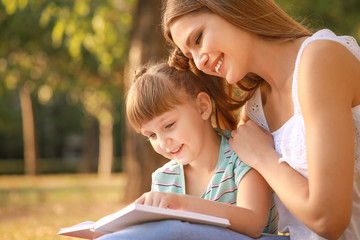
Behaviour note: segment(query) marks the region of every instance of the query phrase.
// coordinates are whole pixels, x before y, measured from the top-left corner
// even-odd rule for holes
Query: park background
[[[137,67],[151,60],[155,61],[166,58],[169,48],[162,37],[160,22],[161,0],[0,0],[0,231],[1,240],[72,239],[55,235],[59,229],[88,220],[94,221],[121,208],[144,192],[150,190],[151,172],[166,161],[155,154],[146,140],[134,132],[128,124],[124,115],[124,95],[132,79],[132,74]],[[351,35],[360,41],[360,0],[276,0],[290,16],[314,29],[328,28],[341,35]]]

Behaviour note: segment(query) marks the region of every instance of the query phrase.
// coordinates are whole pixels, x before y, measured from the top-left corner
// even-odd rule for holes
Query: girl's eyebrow
[[[140,129],[140,133],[143,135],[146,135],[146,131],[143,131],[143,129]]]
[[[166,113],[165,113],[161,116],[157,116],[158,119],[156,120],[156,124],[164,124],[165,121],[167,121],[168,117]],[[153,132],[150,130],[144,130],[141,126],[140,131],[140,133],[146,136],[148,136],[146,135]]]

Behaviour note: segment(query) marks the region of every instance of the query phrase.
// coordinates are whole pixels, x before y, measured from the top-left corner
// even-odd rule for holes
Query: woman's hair
[[[170,30],[171,24],[178,18],[189,14],[204,13],[204,12],[216,14],[237,27],[265,38],[284,40],[297,38],[311,35],[311,32],[304,26],[293,19],[286,13],[272,0],[163,0],[162,11],[162,22],[163,32],[166,39],[172,42],[172,38]]]
[[[216,14],[235,26],[247,31],[255,34],[262,38],[275,41],[285,41],[312,35],[311,31],[293,19],[287,14],[272,0],[163,0],[162,19],[162,23],[163,33],[168,42],[175,46],[170,30],[171,24],[177,19],[185,15],[203,13],[211,13]],[[252,73],[248,73],[242,80],[237,83],[238,87],[244,92],[241,99],[245,100],[250,98],[256,88],[263,82],[262,78]]]
[[[215,122],[215,127],[222,129],[236,129],[238,121],[233,112],[240,107],[244,103],[235,101],[228,95],[228,91],[232,91],[232,89],[227,89],[227,85],[225,80],[221,78],[205,74],[199,71],[195,74],[192,70],[183,70],[172,67],[167,63],[159,63],[149,66],[143,66],[136,71],[134,78],[134,82],[127,93],[126,100],[126,114],[132,126],[139,132],[143,124],[185,102],[192,99],[196,99],[198,93],[203,92],[208,93],[212,100],[214,110],[213,115]]]

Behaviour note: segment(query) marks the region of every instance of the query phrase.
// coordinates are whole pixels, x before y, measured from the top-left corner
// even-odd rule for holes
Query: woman
[[[163,6],[163,24],[164,34],[168,41],[173,44],[203,72],[225,78],[231,84],[237,84],[244,92],[242,98],[248,101],[241,115],[244,124],[232,133],[230,143],[237,154],[245,163],[259,171],[277,194],[277,205],[280,217],[279,231],[289,231],[291,239],[360,239],[360,48],[352,37],[338,37],[329,30],[323,30],[313,34],[303,26],[292,19],[271,0],[166,0]]]

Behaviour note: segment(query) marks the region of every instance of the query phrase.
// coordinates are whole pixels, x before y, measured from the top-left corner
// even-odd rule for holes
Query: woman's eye
[[[166,127],[167,129],[172,127],[175,123],[176,122],[173,122],[167,125],[166,125],[165,129]]]
[[[198,34],[195,40],[195,45],[199,45],[201,40],[202,34],[202,32]]]

